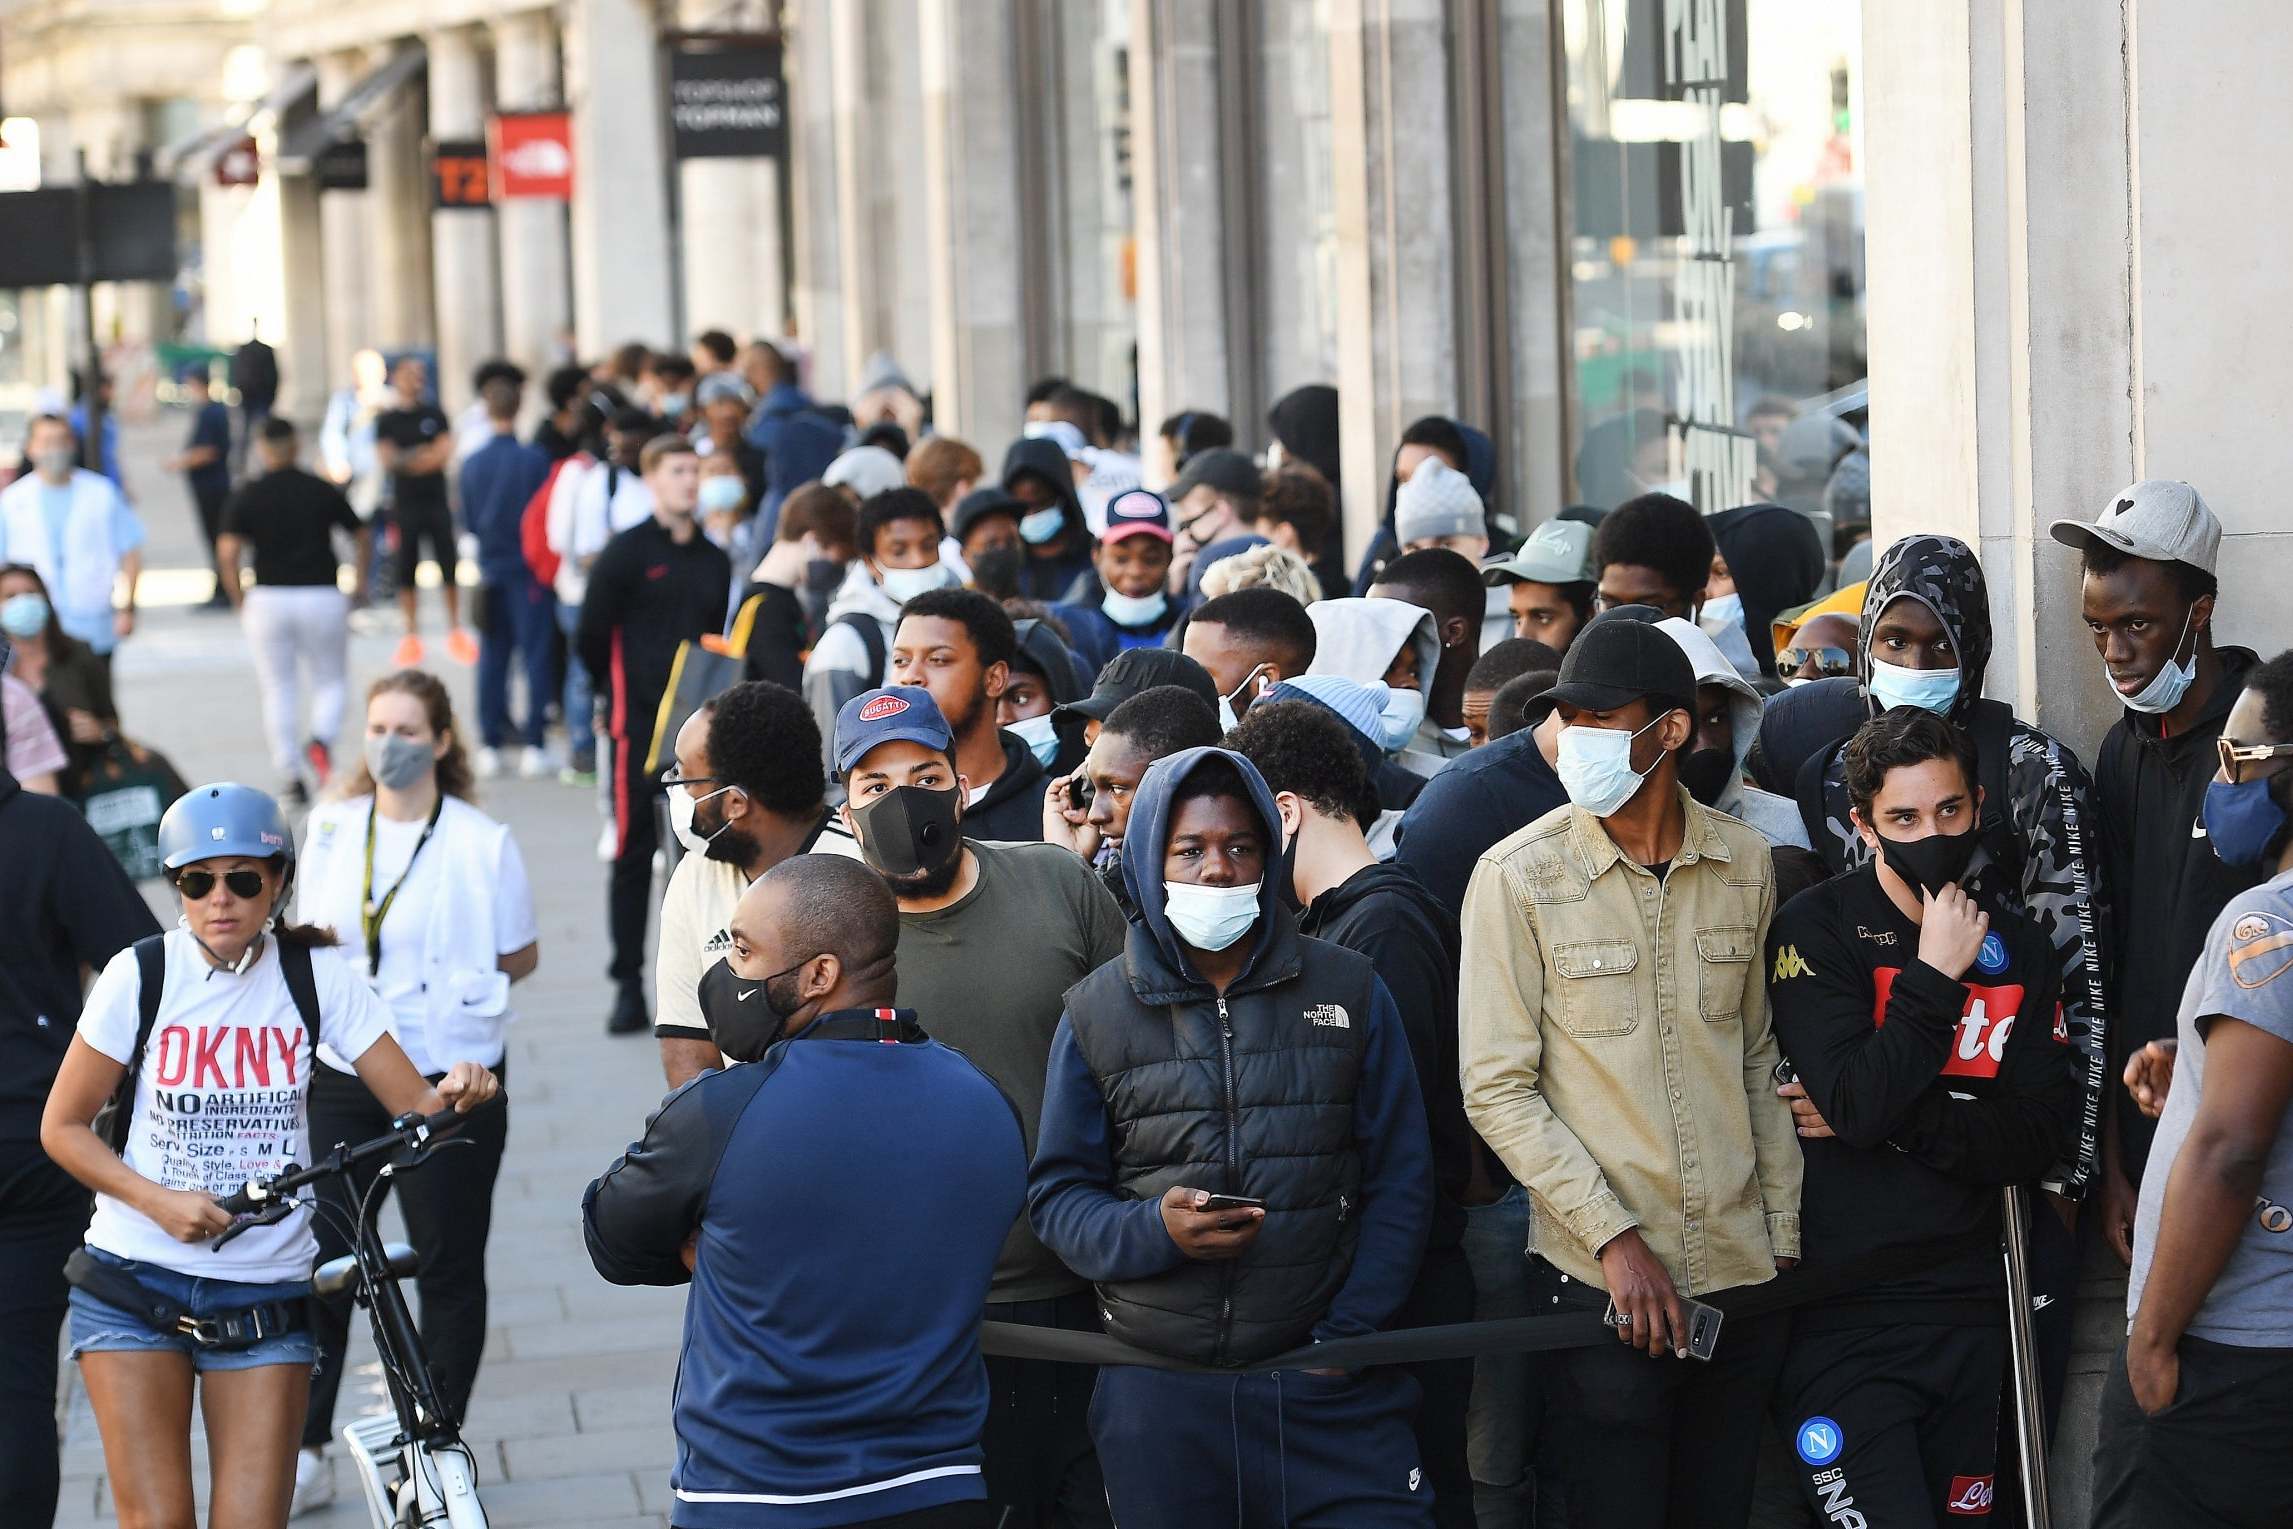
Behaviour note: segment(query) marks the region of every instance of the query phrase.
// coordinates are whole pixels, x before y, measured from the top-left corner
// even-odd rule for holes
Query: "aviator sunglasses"
[[[207,899],[219,879],[234,898],[246,901],[255,900],[264,891],[264,878],[259,871],[240,869],[223,873],[220,877],[213,871],[195,868],[180,872],[175,878],[175,886],[185,897],[195,902]]]

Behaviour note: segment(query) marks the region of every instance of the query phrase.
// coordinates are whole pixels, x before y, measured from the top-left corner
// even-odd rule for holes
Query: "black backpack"
[[[91,1127],[116,1153],[123,1156],[133,1115],[135,1090],[142,1061],[163,1000],[166,961],[163,935],[151,935],[133,944],[139,971],[139,1023],[133,1050],[114,1092],[91,1123]],[[278,940],[281,969],[296,1010],[315,1051],[321,1026],[310,947],[299,943]]]
[[[838,617],[830,626],[847,626],[855,630],[863,644],[868,657],[869,669],[864,689],[872,689],[884,685],[888,659],[887,646],[879,622],[872,616],[862,611],[848,611]]]

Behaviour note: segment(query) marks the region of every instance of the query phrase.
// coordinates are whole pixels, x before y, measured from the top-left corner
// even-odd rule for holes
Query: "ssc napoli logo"
[[[1976,961],[1976,968],[1986,975],[1996,976],[2004,972],[2008,965],[2008,954],[2002,939],[1995,933],[1987,933],[1982,942]]]
[[[1815,1416],[1802,1423],[1796,1433],[1796,1450],[1803,1462],[1811,1466],[1821,1467],[1828,1465],[1839,1457],[1844,1447],[1843,1431],[1835,1421],[1825,1416]]]

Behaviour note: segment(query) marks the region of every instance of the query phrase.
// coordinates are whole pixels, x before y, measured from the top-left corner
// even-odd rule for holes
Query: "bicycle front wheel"
[[[406,1457],[414,1490],[410,1506],[414,1512],[405,1529],[489,1529],[477,1489],[477,1475],[473,1459],[466,1447],[457,1443],[440,1445],[416,1443],[407,1446]]]

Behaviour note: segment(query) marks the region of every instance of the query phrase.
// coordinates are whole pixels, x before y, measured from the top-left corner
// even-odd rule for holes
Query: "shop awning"
[[[244,113],[236,113],[225,123],[197,132],[165,147],[159,156],[162,168],[177,184],[193,186],[211,174],[219,158],[244,138],[295,110],[316,91],[316,70],[306,62],[289,65],[271,91]]]
[[[368,119],[381,109],[398,88],[410,82],[426,68],[426,52],[417,45],[403,48],[361,80],[332,107],[303,122],[290,125],[281,136],[275,162],[282,173],[309,174],[321,150],[335,142],[359,137]]]

